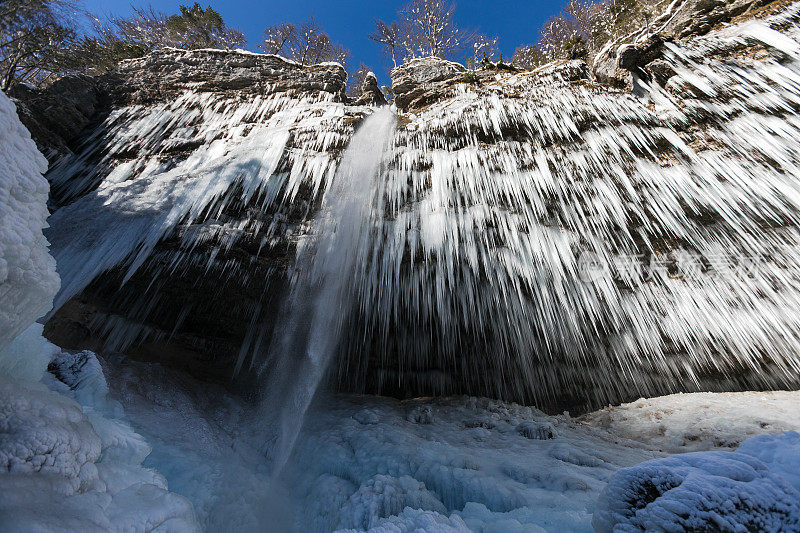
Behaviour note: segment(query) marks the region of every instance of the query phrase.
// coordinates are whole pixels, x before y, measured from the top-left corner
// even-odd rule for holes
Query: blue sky
[[[313,15],[322,27],[332,38],[351,50],[351,64],[357,66],[360,60],[374,69],[381,83],[388,83],[387,70],[391,62],[381,54],[379,46],[368,39],[367,34],[373,30],[375,19],[393,20],[397,10],[406,1],[354,0],[289,0],[254,2],[242,0],[200,2],[203,7],[209,6],[221,13],[226,23],[243,31],[248,41],[248,48],[257,52],[256,46],[260,41],[265,27],[282,22],[301,22]],[[517,45],[535,42],[539,29],[544,20],[557,13],[567,0],[457,0],[456,21],[460,26],[478,29],[487,34],[500,36],[499,46],[505,57],[510,57]],[[131,0],[85,0],[84,5],[91,13],[127,15],[130,11]],[[178,4],[192,5],[193,1],[157,0],[141,2],[133,0],[133,4],[139,6],[151,5],[157,10],[167,13],[177,12]]]

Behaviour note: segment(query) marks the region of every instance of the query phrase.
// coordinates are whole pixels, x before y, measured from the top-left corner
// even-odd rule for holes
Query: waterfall
[[[269,373],[268,386],[260,410],[264,419],[273,420],[273,441],[268,454],[273,458],[273,473],[278,474],[289,456],[306,412],[331,357],[337,347],[343,322],[353,301],[354,278],[361,250],[368,250],[365,242],[376,223],[373,203],[380,184],[381,166],[394,131],[395,116],[389,108],[382,108],[367,118],[355,134],[344,153],[334,178],[324,198],[322,208],[312,222],[310,239],[298,249],[298,272],[283,313],[276,326],[275,335],[265,365]]]

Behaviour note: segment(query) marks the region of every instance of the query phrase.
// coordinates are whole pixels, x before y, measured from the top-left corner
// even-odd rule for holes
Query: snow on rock
[[[602,428],[621,438],[632,439],[666,452],[675,453],[708,450],[713,448],[734,449],[742,442],[753,436],[796,429],[800,428],[800,391],[769,392],[711,393],[679,394],[641,400],[605,409],[580,417],[583,422]]]
[[[798,86],[800,47],[800,12],[795,5],[781,18],[730,27],[702,38],[664,44],[663,60],[675,73],[664,86],[642,82],[632,94],[589,82],[585,63],[573,62],[529,72],[484,72],[466,77],[433,61],[420,80],[395,78],[395,91],[408,88],[405,98],[418,103],[397,130],[394,161],[387,170],[378,235],[369,245],[373,254],[358,278],[358,332],[344,351],[340,379],[348,390],[373,392],[398,388],[411,395],[444,395],[460,392],[528,401],[554,409],[599,406],[678,391],[795,388],[798,384],[800,277],[797,221],[800,216]],[[410,63],[409,74],[426,63]]]
[[[10,341],[50,309],[54,295],[59,287],[59,279],[55,270],[55,262],[48,252],[48,244],[42,232],[49,214],[46,205],[49,187],[42,174],[47,170],[47,161],[38,151],[28,132],[19,120],[14,105],[4,94],[0,93],[0,302],[0,350]],[[6,354],[0,357],[0,368],[7,369]]]
[[[592,523],[597,533],[647,531],[797,531],[800,527],[800,492],[779,475],[769,470],[765,463],[748,454],[719,451],[689,453],[645,462],[639,465],[621,470],[613,476],[599,498]],[[798,450],[796,442],[793,451]]]

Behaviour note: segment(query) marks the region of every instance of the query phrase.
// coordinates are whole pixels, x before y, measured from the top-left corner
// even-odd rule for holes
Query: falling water
[[[366,250],[364,243],[376,223],[373,205],[380,180],[381,169],[396,123],[396,117],[389,108],[381,108],[368,117],[357,131],[344,153],[334,178],[324,198],[322,208],[312,223],[310,242],[305,243],[299,252],[298,273],[284,312],[276,327],[276,334],[265,365],[269,367],[268,387],[260,410],[265,420],[273,420],[274,439],[268,452],[273,460],[273,472],[278,473],[287,460],[302,423],[305,412],[316,391],[328,363],[338,344],[342,325],[351,305],[355,273],[360,251]]]

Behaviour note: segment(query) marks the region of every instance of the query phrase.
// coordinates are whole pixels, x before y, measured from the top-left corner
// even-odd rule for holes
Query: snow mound
[[[169,492],[165,478],[157,472],[140,466],[151,450],[148,444],[123,418],[122,406],[106,397],[108,388],[97,357],[91,352],[64,353],[42,339],[39,343],[33,342],[34,328],[27,342],[14,341],[6,349],[40,349],[44,354],[14,353],[19,358],[40,361],[57,354],[48,367],[60,381],[47,374],[40,384],[0,378],[0,530],[7,531],[161,531],[198,531],[192,504],[182,496]]]
[[[744,453],[716,451],[690,453],[648,461],[636,466],[623,469],[614,474],[599,499],[592,523],[597,532],[658,531],[797,531],[800,526],[800,492],[779,475],[771,471],[763,461]]]
[[[750,455],[759,459],[769,466],[771,471],[780,475],[800,492],[800,433],[793,431],[779,435],[765,435],[753,438],[745,442],[739,447],[738,452]]]
[[[50,186],[42,175],[47,169],[47,161],[38,151],[27,130],[18,119],[14,104],[0,91],[0,294],[2,298],[0,309],[0,349],[51,308],[54,295],[58,291],[60,283],[56,272],[54,259],[48,254],[48,243],[42,232],[49,214],[46,205]],[[0,368],[6,369],[4,354],[0,359]]]

